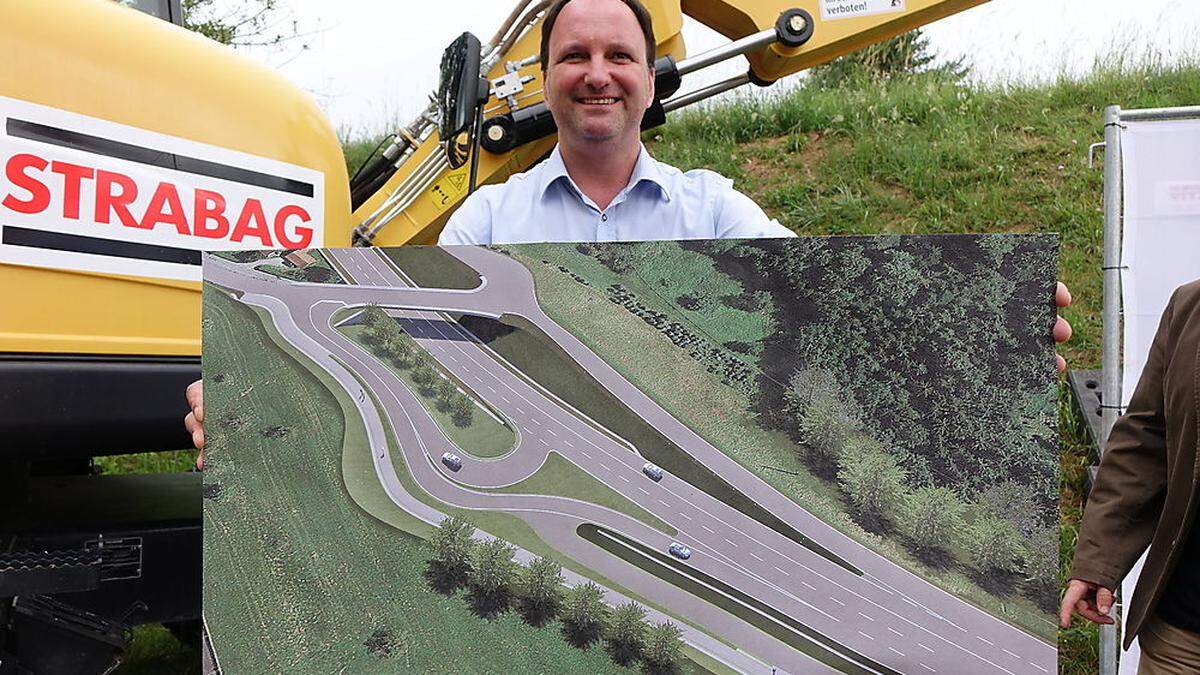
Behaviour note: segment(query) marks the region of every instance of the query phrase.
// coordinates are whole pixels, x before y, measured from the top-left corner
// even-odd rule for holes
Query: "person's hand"
[[[203,379],[191,383],[186,389],[185,395],[190,411],[184,419],[185,428],[191,436],[194,446],[200,451],[196,461],[196,469],[203,469],[204,459],[204,431],[203,426],[204,416],[203,393]]]
[[[1055,342],[1060,343],[1064,342],[1070,338],[1073,332],[1070,323],[1061,316],[1057,316],[1055,325],[1052,330],[1052,335]],[[1061,309],[1069,306],[1072,301],[1071,293],[1066,285],[1061,282],[1057,282],[1055,297],[1056,306]],[[1066,367],[1065,359],[1060,355],[1056,353],[1056,363],[1057,369],[1060,373],[1065,371]]]
[[[1084,618],[1099,624],[1113,624],[1114,620],[1109,614],[1114,601],[1113,592],[1097,584],[1079,579],[1070,579],[1060,607],[1060,626],[1065,629],[1070,627],[1072,613],[1077,613]]]

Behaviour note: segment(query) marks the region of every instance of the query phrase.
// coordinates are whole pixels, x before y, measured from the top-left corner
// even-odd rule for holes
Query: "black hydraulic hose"
[[[397,135],[393,140],[393,144],[382,154],[376,157],[356,175],[356,179],[351,181],[351,203],[352,211],[356,210],[381,188],[397,171],[396,160],[408,150],[410,145],[408,139]]]

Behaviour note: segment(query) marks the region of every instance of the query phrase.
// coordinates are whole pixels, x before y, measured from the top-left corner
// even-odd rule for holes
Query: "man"
[[[526,173],[514,175],[504,185],[484,186],[467,199],[452,216],[440,237],[439,245],[544,242],[785,237],[794,233],[768,218],[752,200],[732,188],[732,182],[706,169],[684,172],[652,159],[640,142],[640,125],[646,109],[654,102],[654,69],[655,40],[648,11],[636,0],[559,0],[547,10],[542,29],[540,59],[543,73],[545,101],[557,125],[559,142],[549,158]]]
[[[1165,310],[1129,408],[1113,428],[1085,512],[1068,585],[1060,609],[1060,624],[1069,628],[1073,611],[1096,623],[1112,624],[1113,592],[1148,545],[1149,553],[1126,612],[1125,648],[1138,636],[1142,649],[1140,675],[1200,673],[1200,540],[1195,523],[1200,496],[1200,464],[1197,452],[1197,419],[1200,414],[1200,279],[1177,289]]]
[[[767,217],[751,199],[732,189],[732,182],[708,170],[682,171],[652,159],[640,142],[640,122],[654,98],[653,63],[656,45],[649,13],[638,0],[558,0],[547,10],[542,27],[540,53],[546,101],[558,128],[559,143],[546,161],[498,186],[482,186],[455,211],[439,238],[439,245],[591,241],[788,237],[795,234]],[[203,447],[203,384],[199,380],[188,387],[186,397],[191,409],[184,422],[198,449]],[[1072,329],[1060,316],[1052,330],[1056,343],[1067,340]],[[1056,305],[1069,306],[1070,294],[1061,282],[1056,292]],[[1056,356],[1060,371],[1066,366],[1061,357]]]

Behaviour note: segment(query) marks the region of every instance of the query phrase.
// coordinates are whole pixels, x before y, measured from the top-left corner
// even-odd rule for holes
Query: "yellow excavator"
[[[0,20],[0,278],[0,672],[102,672],[123,647],[130,624],[153,622],[190,630],[199,616],[200,483],[197,475],[93,476],[89,468],[93,456],[189,447],[182,423],[184,386],[200,376],[200,251],[433,243],[454,208],[478,185],[499,182],[534,165],[552,149],[557,136],[543,99],[538,56],[541,20],[551,0],[520,0],[487,43],[466,32],[445,50],[434,101],[349,177],[336,133],[311,98],[277,74],[227,48],[181,28],[180,0],[4,0]],[[987,0],[646,0],[657,38],[656,99],[642,126],[661,125],[674,111],[743,85],[761,86],[976,5]],[[685,14],[728,38],[728,44],[700,54],[688,54],[681,31]],[[748,72],[712,85],[688,89],[688,75],[740,55],[749,62]]]

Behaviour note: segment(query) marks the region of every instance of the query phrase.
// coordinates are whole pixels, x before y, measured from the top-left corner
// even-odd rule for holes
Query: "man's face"
[[[561,10],[551,33],[545,83],[546,101],[558,127],[562,143],[618,141],[636,142],[643,114],[653,100],[653,79],[645,52],[645,40],[632,10],[617,0],[573,0]]]

